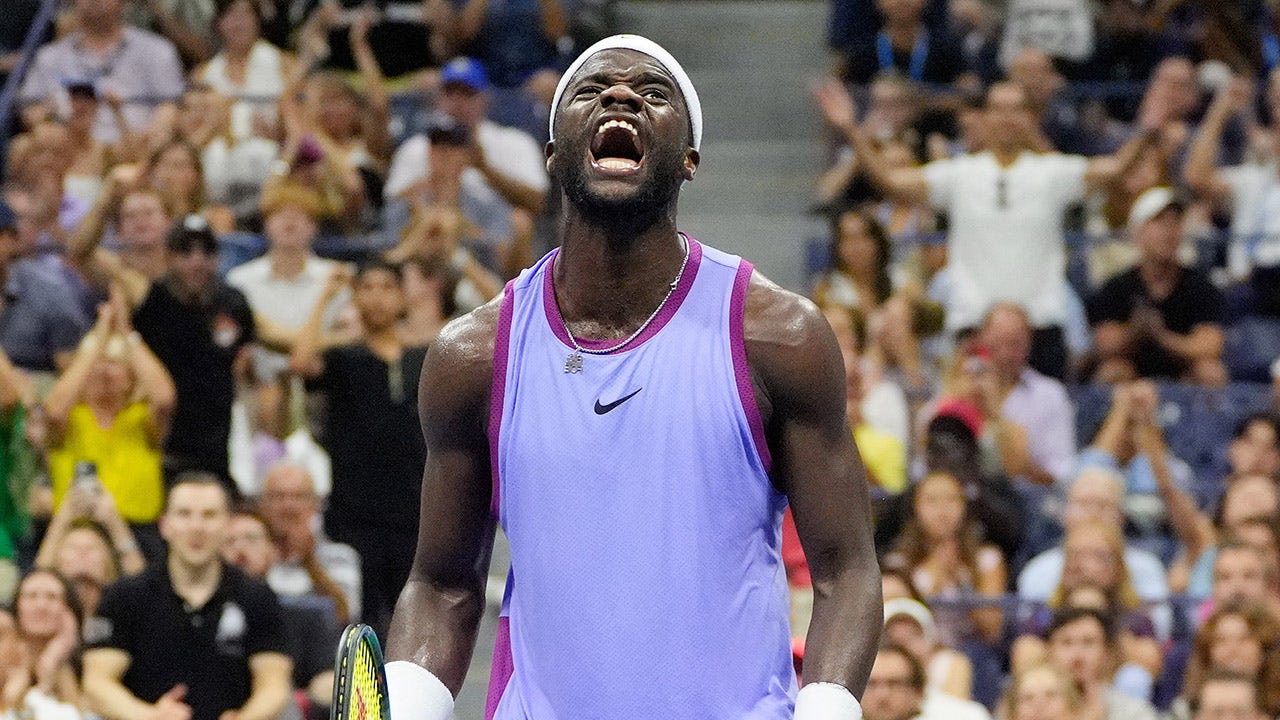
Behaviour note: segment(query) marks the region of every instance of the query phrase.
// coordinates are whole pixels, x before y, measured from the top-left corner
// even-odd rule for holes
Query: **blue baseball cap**
[[[442,85],[461,84],[474,91],[481,92],[488,90],[489,86],[489,80],[482,64],[474,58],[459,56],[448,62],[442,69],[441,78]]]
[[[17,216],[6,202],[0,199],[0,232],[16,231],[17,227]]]

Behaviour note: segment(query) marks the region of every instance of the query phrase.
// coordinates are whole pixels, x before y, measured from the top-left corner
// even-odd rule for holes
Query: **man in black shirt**
[[[1131,211],[1128,228],[1141,254],[1137,267],[1113,277],[1089,298],[1087,310],[1099,361],[1093,378],[1100,382],[1128,381],[1138,377],[1187,381],[1205,385],[1222,385],[1228,379],[1221,358],[1224,339],[1222,295],[1202,273],[1180,266],[1177,255],[1181,239],[1183,205],[1169,188],[1152,188],[1138,198]]]
[[[378,260],[361,265],[354,276],[352,298],[359,314],[363,335],[356,343],[320,349],[324,310],[346,283],[345,273],[335,273],[294,345],[290,367],[326,396],[326,412],[321,441],[332,461],[332,486],[324,526],[331,539],[353,546],[360,555],[362,580],[362,619],[383,634],[388,626],[395,603],[408,577],[417,541],[419,501],[425,450],[417,409],[417,391],[426,347],[404,346],[399,335],[399,322],[405,308],[401,268]]]
[[[944,84],[954,82],[965,70],[965,61],[960,49],[950,36],[942,32],[931,32],[926,26],[923,15],[925,8],[925,0],[877,0],[876,5],[884,19],[881,29],[874,37],[851,45],[845,50],[845,81],[864,85],[880,74],[895,74],[915,82]]]
[[[220,554],[230,523],[228,495],[217,478],[207,473],[187,473],[178,478],[169,493],[159,529],[169,545],[168,561],[139,575],[123,579],[105,589],[96,617],[85,626],[88,648],[84,655],[84,687],[94,711],[108,720],[182,720],[277,720],[289,699],[292,665],[287,653],[281,608],[267,585],[224,563]]]
[[[173,377],[177,391],[177,403],[165,450],[165,467],[167,479],[185,470],[200,470],[218,475],[234,493],[229,477],[227,451],[234,394],[234,367],[242,349],[256,338],[253,316],[244,295],[217,279],[217,241],[206,225],[185,221],[172,228],[167,238],[169,273],[153,283],[139,287],[138,295],[146,294],[134,314],[133,325]]]

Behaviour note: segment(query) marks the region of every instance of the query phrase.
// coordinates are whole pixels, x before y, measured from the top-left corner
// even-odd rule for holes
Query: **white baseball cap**
[[[1171,207],[1180,210],[1185,209],[1185,204],[1178,196],[1172,188],[1165,186],[1157,186],[1149,189],[1142,193],[1135,201],[1131,207],[1126,227],[1130,233],[1137,231],[1141,226]]]

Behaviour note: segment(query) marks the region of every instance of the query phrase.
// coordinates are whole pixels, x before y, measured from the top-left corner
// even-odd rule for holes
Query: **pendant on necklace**
[[[582,372],[583,363],[581,353],[576,350],[567,357],[564,367],[564,372],[568,374],[574,374]]]

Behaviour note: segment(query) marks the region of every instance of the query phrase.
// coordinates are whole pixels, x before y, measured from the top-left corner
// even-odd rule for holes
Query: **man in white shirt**
[[[833,82],[818,88],[815,96],[828,121],[844,134],[874,184],[886,194],[914,204],[928,203],[949,216],[948,267],[953,286],[946,304],[946,327],[954,333],[976,329],[990,307],[1001,300],[1016,303],[1026,310],[1034,329],[1030,365],[1046,375],[1063,379],[1068,365],[1062,327],[1066,319],[1065,244],[1063,218],[1067,208],[1082,201],[1087,191],[1118,181],[1155,139],[1159,128],[1147,128],[1113,156],[1093,158],[1033,152],[1038,131],[1022,87],[1010,82],[995,83],[988,92],[984,111],[988,150],[936,161],[921,167],[890,167],[855,120],[854,106],[845,87]]]
[[[282,183],[265,191],[261,204],[265,231],[269,246],[264,256],[232,269],[226,276],[227,283],[244,294],[253,312],[263,343],[279,350],[287,349],[296,333],[305,323],[338,264],[334,261],[318,257],[311,249],[318,232],[317,220],[321,211],[321,199],[314,190],[292,183]],[[289,367],[287,357],[272,350],[259,349],[254,353],[255,372],[262,381],[273,381]],[[343,291],[330,306],[325,328],[335,324],[339,310],[349,301],[349,292]]]
[[[490,86],[482,65],[474,58],[458,57],[446,64],[441,73],[441,92],[438,99],[437,129],[456,131],[457,141],[449,142],[448,132],[420,134],[407,139],[395,152],[384,188],[391,225],[398,213],[402,218],[407,209],[422,203],[441,203],[459,206],[472,224],[481,230],[485,242],[501,262],[510,248],[506,246],[515,226],[540,213],[550,184],[542,149],[530,134],[515,128],[498,125],[487,118]],[[512,220],[512,212],[527,214],[526,220]]]

